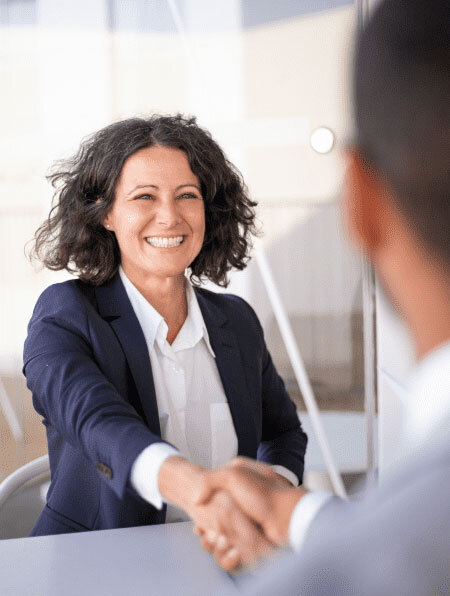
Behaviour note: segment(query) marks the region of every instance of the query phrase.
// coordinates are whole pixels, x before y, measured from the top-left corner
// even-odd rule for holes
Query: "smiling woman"
[[[213,528],[227,539],[228,567],[248,561],[269,546],[257,529],[221,490],[207,505],[196,505],[196,497],[207,472],[241,454],[273,465],[282,482],[301,483],[306,440],[293,405],[267,351],[260,323],[250,306],[237,296],[210,292],[198,287],[204,278],[226,287],[228,270],[245,268],[254,227],[254,208],[241,177],[206,131],[197,126],[194,118],[155,116],[148,119],[133,119],[113,124],[90,137],[73,159],[60,163],[50,178],[56,187],[55,204],[49,217],[36,233],[35,252],[47,267],[75,272],[78,279],[51,286],[40,296],[30,323],[24,351],[24,370],[36,410],[45,418],[52,476],[47,503],[32,533],[38,535],[100,529],[194,519],[199,527]]]
[[[192,172],[186,155],[183,151],[169,147],[153,146],[138,151],[126,160],[116,187],[116,198],[112,208],[104,221],[108,230],[114,232],[120,248],[122,268],[132,281],[142,280],[138,287],[151,278],[170,278],[184,273],[201,251],[205,233],[205,211],[199,180]]]
[[[163,166],[166,157],[177,164],[181,184],[191,182],[195,185],[186,189],[203,199],[205,214],[205,236],[201,253],[190,263],[191,279],[208,279],[220,285],[227,286],[226,275],[231,268],[243,269],[247,261],[251,234],[255,234],[254,211],[255,203],[248,198],[247,190],[240,174],[228,160],[208,132],[198,126],[194,118],[178,116],[153,116],[147,119],[130,119],[111,124],[85,140],[74,158],[57,163],[55,170],[49,178],[56,189],[54,205],[48,219],[36,233],[35,252],[44,265],[53,270],[66,269],[77,274],[79,278],[96,285],[104,283],[116,273],[122,259],[116,237],[105,229],[103,223],[116,199],[116,192],[132,193],[134,198],[156,197],[155,182],[147,178],[145,170],[159,150],[161,158],[152,170]],[[179,160],[173,156],[178,149]],[[170,168],[166,163],[165,172]],[[154,154],[145,153],[151,150]]]

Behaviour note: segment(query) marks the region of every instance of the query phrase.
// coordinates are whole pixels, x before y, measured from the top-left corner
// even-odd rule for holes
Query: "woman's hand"
[[[306,491],[300,488],[293,488],[288,481],[276,474],[270,466],[245,458],[238,458],[217,470],[210,471],[208,475],[203,477],[198,504],[207,504],[217,490],[228,492],[239,506],[242,512],[253,520],[254,524],[262,528],[267,539],[274,544],[282,546],[287,544],[289,525],[292,513],[298,501],[305,495]]]
[[[196,524],[194,531],[200,536],[203,548],[214,556],[218,564],[227,571],[232,571],[240,566],[249,567],[254,565],[260,560],[268,557],[273,550],[273,546],[263,535],[260,528],[243,513],[229,494],[222,490],[217,490],[206,504],[196,506],[191,510],[190,515]]]
[[[206,480],[211,471],[191,463],[179,456],[168,457],[162,465],[158,477],[159,490],[164,499],[185,510],[195,523],[195,532],[200,535],[203,548],[213,555],[220,566],[227,571],[232,571],[240,565],[248,566],[252,565],[269,554],[273,546],[263,535],[258,526],[246,516],[236,504],[230,495],[223,490],[217,490],[210,497],[207,503],[198,504]]]
[[[160,468],[158,476],[158,487],[160,492],[164,499],[189,513],[189,511],[197,501],[202,487],[204,484],[204,478],[208,471],[206,468],[192,463],[180,456],[171,456],[164,461]]]

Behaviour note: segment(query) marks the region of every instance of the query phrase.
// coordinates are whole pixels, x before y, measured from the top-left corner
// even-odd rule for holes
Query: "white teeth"
[[[147,237],[146,240],[148,243],[154,247],[159,247],[170,248],[179,246],[184,240],[184,236],[180,236],[176,237]]]

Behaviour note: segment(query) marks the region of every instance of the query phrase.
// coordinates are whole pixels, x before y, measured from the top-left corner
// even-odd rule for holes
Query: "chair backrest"
[[[26,464],[15,471],[6,478],[0,483],[0,509],[9,498],[25,484],[50,470],[48,453]]]
[[[29,463],[17,470],[0,483],[0,540],[29,536],[44,506],[50,478],[50,472],[48,456],[43,456]]]

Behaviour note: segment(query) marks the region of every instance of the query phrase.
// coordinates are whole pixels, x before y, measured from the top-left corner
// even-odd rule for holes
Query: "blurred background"
[[[54,161],[71,155],[85,136],[116,120],[156,112],[193,114],[212,134],[242,172],[255,201],[263,237],[259,243],[267,256],[309,374],[328,437],[340,470],[350,478],[366,469],[366,450],[363,405],[363,357],[361,260],[347,245],[339,214],[339,198],[344,168],[342,149],[351,135],[351,49],[357,22],[356,6],[350,0],[23,0],[0,0],[0,254],[0,481],[17,467],[46,452],[45,433],[21,374],[21,358],[26,327],[37,297],[47,285],[69,278],[69,274],[44,271],[26,261],[23,249],[49,211],[53,194],[45,176]],[[323,472],[325,467],[258,268],[253,260],[245,272],[232,274],[229,290],[242,296],[254,306],[263,325],[269,349],[295,403],[310,439],[306,465],[309,474]]]

